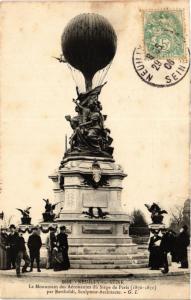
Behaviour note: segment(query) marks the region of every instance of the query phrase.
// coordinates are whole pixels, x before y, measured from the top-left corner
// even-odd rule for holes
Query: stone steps
[[[118,255],[113,254],[109,255],[70,255],[70,259],[73,260],[105,260],[105,261],[110,260],[135,260],[148,259],[148,255],[142,255],[138,254],[130,255]]]
[[[73,239],[72,237],[68,238],[68,242],[70,246],[86,246],[84,247],[91,246],[102,246],[103,248],[103,245],[114,246],[118,245],[125,246],[133,246],[138,244],[133,243],[131,237],[117,236],[105,236],[103,235],[98,237],[95,235],[87,235],[82,238],[74,237]]]
[[[111,244],[105,243],[103,244],[85,244],[82,246],[76,245],[78,246],[72,245],[70,245],[69,250],[69,254],[72,255],[111,255],[109,254],[116,255],[121,255],[131,254],[129,255],[136,254],[138,249],[138,248],[136,244]]]
[[[78,247],[69,245],[69,257],[72,270],[73,269],[118,269],[143,268],[148,266],[149,257],[148,259],[149,254],[148,250],[144,249],[139,249],[138,245],[132,244],[115,245],[111,244],[104,244],[100,245],[96,244],[94,245],[90,244],[86,244],[82,247],[78,246]],[[47,253],[44,247],[41,252],[41,265],[46,267],[46,261]]]
[[[103,260],[87,260],[75,259],[77,260],[70,259],[71,264],[95,264],[93,265],[108,264],[106,265],[111,264],[111,265],[118,264],[122,265],[125,264],[139,264],[146,263],[148,262],[148,258],[143,258],[145,259],[138,259],[140,260],[133,259],[119,260],[121,259],[114,260],[106,259],[108,260],[101,259]]]
[[[120,264],[114,263],[116,264],[88,264],[74,263],[76,264],[71,264],[71,269],[131,269],[146,268],[148,265],[148,263],[144,263],[132,264],[128,263],[120,265],[122,264]]]
[[[70,258],[71,268],[74,269],[124,269],[143,268],[148,267],[149,255],[148,251],[136,251],[136,253],[126,253],[118,254],[114,253],[104,254],[99,254],[101,253],[95,254],[90,253],[84,254],[79,254],[75,255],[71,254],[69,256]]]

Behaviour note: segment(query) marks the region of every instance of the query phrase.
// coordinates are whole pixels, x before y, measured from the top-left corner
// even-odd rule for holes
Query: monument
[[[76,89],[77,95],[73,100],[76,114],[74,116],[66,115],[65,117],[72,129],[72,133],[69,142],[69,147],[65,152],[61,163],[56,172],[49,176],[53,182],[56,207],[54,207],[58,215],[54,220],[54,224],[66,226],[69,237],[69,251],[72,268],[122,268],[145,267],[147,263],[147,259],[142,252],[141,261],[137,245],[132,243],[132,239],[129,235],[129,227],[130,223],[129,216],[124,211],[121,203],[122,181],[127,176],[119,165],[115,163],[113,156],[112,138],[110,134],[110,129],[105,126],[107,115],[102,114],[102,105],[99,96],[106,83],[103,77],[95,87],[93,81],[95,73],[104,70],[108,71],[116,52],[117,44],[117,36],[109,21],[100,15],[90,13],[78,15],[70,21],[63,32],[61,42],[62,54],[59,60],[78,70],[83,74],[85,81],[85,91],[81,91],[77,85]],[[48,226],[48,222],[41,225]]]

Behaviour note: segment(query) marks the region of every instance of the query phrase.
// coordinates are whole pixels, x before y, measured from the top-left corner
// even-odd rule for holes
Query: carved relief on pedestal
[[[82,183],[84,185],[92,187],[95,189],[97,189],[100,187],[109,186],[109,181],[108,183],[109,177],[109,176],[103,174],[103,170],[101,169],[100,164],[97,160],[94,160],[91,165],[89,169],[90,173],[85,173],[81,174],[82,178],[83,178]]]
[[[123,234],[128,234],[129,236],[129,225],[128,224],[124,224],[123,227]]]
[[[72,232],[72,225],[65,225],[66,229],[66,233],[69,234],[73,233]]]

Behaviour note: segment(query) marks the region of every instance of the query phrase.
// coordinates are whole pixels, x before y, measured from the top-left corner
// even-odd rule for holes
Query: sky
[[[132,54],[135,47],[142,43],[143,37],[142,23],[140,9],[146,8],[146,2],[140,1],[131,1],[127,3],[87,2],[31,2],[1,3],[1,71],[0,75],[1,85],[1,177],[2,187],[0,211],[4,211],[7,217],[12,216],[12,222],[18,223],[20,215],[16,208],[24,208],[32,205],[31,213],[34,224],[40,220],[43,209],[42,197],[54,200],[52,181],[47,177],[58,168],[65,149],[65,135],[71,136],[71,129],[64,116],[69,114],[74,115],[74,104],[71,99],[76,97],[75,84],[67,66],[56,61],[52,56],[59,56],[61,52],[61,35],[68,21],[76,15],[85,12],[95,12],[103,15],[111,22],[116,32],[118,40],[117,52],[106,78],[107,82],[102,91],[100,98],[103,108],[103,113],[108,115],[106,126],[111,129],[111,135],[113,140],[115,162],[121,165],[128,176],[123,181],[122,201],[125,212],[131,213],[133,209],[141,209],[148,220],[149,215],[143,204],[157,202],[168,211],[175,205],[182,205],[189,195],[189,80],[188,76],[174,86],[166,88],[159,88],[153,87],[140,80],[135,71],[132,64]]]

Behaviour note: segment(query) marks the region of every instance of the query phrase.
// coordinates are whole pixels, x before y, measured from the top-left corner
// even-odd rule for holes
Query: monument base
[[[72,220],[65,220],[61,219],[49,224],[49,226],[55,227],[56,224],[59,228],[62,225],[66,226],[66,231],[68,235],[69,252],[69,256],[72,269],[119,269],[136,268],[147,267],[148,263],[148,252],[139,249],[138,245],[134,244],[131,237],[129,235],[129,222],[122,220],[115,220],[111,218],[106,220],[101,220],[81,219],[77,218]],[[46,250],[42,248],[41,255],[42,266],[46,266]],[[41,223],[42,228],[47,228],[47,223]]]
[[[54,226],[56,223],[59,228],[62,225],[66,226],[66,233],[68,234],[69,254],[71,262],[71,268],[123,268],[146,267],[148,263],[148,257],[146,253],[139,252],[138,245],[134,244],[129,234],[129,228],[130,222],[128,214],[124,212],[121,201],[122,181],[126,177],[120,165],[115,164],[114,159],[101,157],[79,157],[67,157],[63,159],[61,167],[55,173],[50,176],[54,184],[55,203],[58,203],[56,214],[60,216],[55,219]]]

